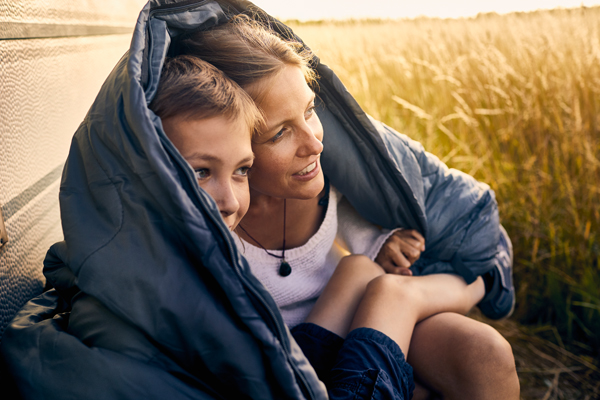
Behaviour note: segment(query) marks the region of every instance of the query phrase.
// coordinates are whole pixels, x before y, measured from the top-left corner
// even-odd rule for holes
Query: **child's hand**
[[[421,252],[425,250],[425,240],[421,234],[415,230],[402,229],[396,232],[389,237],[382,247],[375,260],[387,273],[406,275],[413,275],[409,268],[415,261],[419,259]]]

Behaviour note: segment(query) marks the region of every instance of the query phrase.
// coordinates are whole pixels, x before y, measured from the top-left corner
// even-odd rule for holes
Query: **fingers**
[[[392,263],[388,261],[381,264],[380,264],[383,269],[384,269],[386,273],[400,275],[408,276],[412,276],[413,275],[412,271],[408,268],[403,267],[399,267]]]
[[[412,229],[404,229],[394,232],[393,236],[404,241],[420,251],[425,251],[425,240],[423,236],[417,231]]]
[[[399,266],[403,266],[407,267],[411,265],[420,258],[422,250],[421,249],[424,245],[423,243],[418,241],[411,236],[401,235],[397,235],[397,234],[404,231],[400,231],[391,236],[385,246],[391,251],[406,258],[409,261],[410,265],[396,264]]]
[[[409,229],[404,229],[395,232],[390,236],[382,247],[379,253],[375,259],[376,262],[382,266],[387,273],[403,275],[412,275],[412,271],[408,268],[420,258],[421,252],[425,250],[425,241],[422,235],[415,230]]]
[[[404,246],[402,247],[401,248],[402,254],[404,255],[411,265],[419,259],[421,254],[421,251],[411,246]]]
[[[392,263],[397,267],[407,268],[411,266],[414,261],[411,261],[412,258],[414,258],[414,252],[411,256],[411,251],[408,251],[409,254],[405,254],[405,252],[401,243],[395,243],[386,249],[386,255],[390,258]],[[394,249],[394,245],[398,247]]]

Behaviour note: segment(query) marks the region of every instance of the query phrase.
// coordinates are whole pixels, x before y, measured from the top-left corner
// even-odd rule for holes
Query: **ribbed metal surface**
[[[0,0],[0,23],[5,21],[31,23],[100,25],[119,26],[131,28],[135,25],[136,18],[146,1],[142,0],[16,0]]]
[[[10,219],[6,220],[6,227],[11,239],[0,251],[0,335],[4,333],[4,328],[26,301],[40,293],[44,286],[44,279],[42,275],[42,262],[48,247],[62,238],[58,205],[58,191],[59,181],[57,181],[22,208]]]
[[[14,40],[21,39],[44,38],[83,36],[93,36],[115,34],[131,33],[131,28],[107,26],[62,24],[63,25],[49,24],[28,23],[14,22],[0,22],[0,40]]]
[[[4,204],[28,188],[64,161],[67,155],[70,139],[93,101],[103,81],[128,47],[130,39],[128,35],[17,41],[0,41],[0,142],[0,204]]]
[[[132,29],[139,13],[145,2],[138,0],[50,0],[16,1],[0,0],[0,99],[0,204],[10,242],[0,248],[0,339],[6,325],[22,305],[32,297],[40,293],[44,285],[42,261],[49,246],[62,239],[58,201],[58,191],[61,173],[73,134],[83,119],[105,78],[129,47]],[[46,36],[68,36],[59,38],[31,39],[36,34],[47,32]]]

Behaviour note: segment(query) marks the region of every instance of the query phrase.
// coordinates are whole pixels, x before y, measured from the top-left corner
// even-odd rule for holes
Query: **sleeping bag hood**
[[[45,274],[53,289],[27,303],[8,327],[2,340],[2,352],[24,398],[31,399],[166,399],[327,399],[324,387],[290,335],[271,296],[253,276],[245,259],[241,256],[212,199],[197,184],[194,173],[164,133],[160,119],[147,107],[156,93],[163,63],[171,43],[180,35],[197,29],[208,29],[252,8],[251,17],[267,21],[276,32],[288,38],[293,32],[245,0],[151,0],[141,11],[129,50],[111,72],[73,139],[60,186],[60,208],[65,241],[51,247],[45,262]],[[417,229],[427,237],[427,250],[413,268],[415,273],[460,272],[467,281],[492,267],[499,235],[497,210],[493,192],[466,174],[451,170],[413,141],[367,116],[330,69],[314,57],[313,65],[319,76],[319,114],[324,128],[323,172],[367,220],[387,228],[401,227]],[[69,317],[77,313],[79,326],[70,326]],[[94,317],[106,321],[99,330],[93,322]]]

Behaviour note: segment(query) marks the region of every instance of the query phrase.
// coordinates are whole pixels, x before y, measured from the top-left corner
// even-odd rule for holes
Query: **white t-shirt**
[[[243,240],[238,235],[233,235],[237,246],[248,261],[252,272],[271,294],[281,311],[285,323],[291,328],[305,320],[330,278],[342,257],[349,254],[364,254],[373,260],[377,255],[382,245],[393,231],[382,229],[364,220],[335,188],[331,187],[329,202],[324,220],[316,234],[312,236],[306,244],[285,251],[286,260],[292,268],[291,274],[285,277],[279,276],[280,259],[270,255],[263,249]],[[281,250],[269,250],[271,254],[281,255]]]

